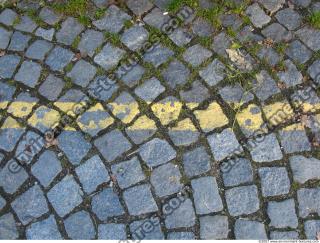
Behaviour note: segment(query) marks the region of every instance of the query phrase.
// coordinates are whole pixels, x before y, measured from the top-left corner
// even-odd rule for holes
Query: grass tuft
[[[320,11],[316,11],[318,12],[315,12],[310,15],[308,20],[309,20],[310,25],[314,27],[315,28],[320,29]]]

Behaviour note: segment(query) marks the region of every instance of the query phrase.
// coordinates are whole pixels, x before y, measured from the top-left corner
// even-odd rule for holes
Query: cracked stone
[[[191,185],[193,190],[193,194],[196,212],[198,214],[208,214],[214,212],[218,212],[222,210],[223,210],[223,206],[221,198],[219,194],[219,191],[217,182],[215,177],[200,177],[202,178],[192,180]]]

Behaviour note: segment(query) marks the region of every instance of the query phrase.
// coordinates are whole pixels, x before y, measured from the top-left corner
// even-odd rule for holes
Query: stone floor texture
[[[320,1],[304,0],[211,1],[157,0],[130,0],[124,1],[90,0],[90,14],[65,13],[50,1],[21,0],[13,4],[4,4],[0,11],[0,239],[288,239],[320,239],[320,87],[320,30],[310,23],[308,16],[320,12]]]

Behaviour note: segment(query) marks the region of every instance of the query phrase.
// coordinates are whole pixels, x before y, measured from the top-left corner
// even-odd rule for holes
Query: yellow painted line
[[[258,130],[268,122],[270,125],[279,125],[294,114],[290,104],[286,101],[280,101],[269,105],[265,105],[261,108],[253,104],[237,112],[236,119],[241,129],[247,134],[251,134]],[[164,125],[170,124],[169,131],[196,131],[198,130],[190,119],[185,119],[173,125],[170,123],[177,120],[181,114],[183,103],[179,101],[166,101],[164,100],[150,105],[155,116],[159,118],[160,122]],[[130,126],[126,128],[128,131],[151,130],[157,130],[157,126],[153,120],[144,115],[137,118],[140,112],[139,107],[137,102],[130,102],[126,104],[121,104],[114,102],[107,104],[113,114],[126,124],[130,123],[136,119]],[[224,127],[233,122],[228,119],[222,108],[217,102],[213,101],[207,108],[194,110],[193,112],[202,130],[208,132],[218,128]],[[109,115],[100,102],[94,106],[88,109],[85,113],[78,117],[76,121],[79,127],[85,132],[105,129],[114,123],[114,119]],[[26,122],[31,126],[43,131],[52,128],[60,122],[61,116],[57,110],[51,109],[45,106],[40,106],[34,111],[32,115]],[[36,104],[32,102],[11,102],[8,107],[8,102],[4,101],[0,103],[0,107],[7,107],[7,111],[15,117],[23,118],[30,114]],[[16,129],[23,128],[15,119],[8,117],[0,129]],[[67,112],[67,108],[72,110],[76,107],[81,108],[80,103],[68,102],[56,102],[55,105],[61,109]],[[315,104],[303,103],[304,107],[308,107],[308,111],[314,107],[320,107],[320,104]],[[186,105],[190,107],[197,107],[199,103],[187,103]],[[286,129],[303,129],[303,127],[290,127]],[[267,119],[267,122],[262,118],[262,111]],[[65,130],[75,130],[71,127],[66,127]],[[91,121],[90,115],[93,117]]]

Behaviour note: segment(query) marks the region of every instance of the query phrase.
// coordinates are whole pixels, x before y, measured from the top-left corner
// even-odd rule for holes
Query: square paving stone
[[[95,136],[101,131],[113,124],[114,120],[110,115],[109,113],[104,110],[103,106],[99,103],[98,103],[89,109],[84,113],[77,118],[77,123],[81,129],[83,131],[91,135],[91,136]]]
[[[0,176],[1,180],[0,181],[0,185],[6,193],[12,194],[16,192],[29,177],[27,173],[24,168],[20,165],[18,163],[16,160],[13,159],[8,161],[5,165],[0,171]]]
[[[278,12],[277,13],[275,16],[279,23],[283,25],[288,29],[290,30],[294,30],[298,28],[301,24],[302,18],[297,12],[290,8],[286,8]]]
[[[109,4],[110,6],[111,1],[109,0],[93,0],[93,3],[99,8],[104,8],[108,6]]]
[[[11,204],[12,207],[15,212],[22,223],[24,225],[25,225],[34,220],[38,218],[49,211],[47,203],[42,190],[41,189],[38,185],[35,185],[21,195],[16,198]]]
[[[12,34],[10,43],[8,47],[8,50],[15,51],[23,51],[26,49],[31,38],[29,35],[22,34],[21,32],[17,31],[16,31]]]
[[[59,46],[56,46],[49,54],[45,62],[53,71],[59,71],[61,72],[71,61],[74,55],[72,52]]]
[[[12,33],[11,31],[7,31],[6,29],[0,27],[0,49],[6,49],[10,41],[10,40]]]
[[[216,215],[214,216],[208,216],[200,217],[200,238],[204,240],[212,240],[227,239],[230,230],[229,229],[228,217],[226,216]]]
[[[259,210],[259,201],[257,188],[254,184],[250,186],[245,186],[237,187],[227,190],[225,195],[229,212],[232,216],[248,215],[254,213]]]
[[[14,93],[15,93],[16,89],[14,86],[9,85],[6,83],[0,81],[0,107],[1,109],[5,109],[9,103],[11,101],[12,101]]]
[[[308,72],[312,79],[318,84],[320,84],[320,60],[315,60],[317,61],[314,61],[312,65],[308,68]]]
[[[269,75],[267,71],[263,70],[261,72],[256,75],[256,79],[253,83],[254,87],[253,91],[256,95],[261,101],[264,101],[270,97],[275,94],[280,93],[280,90],[277,85],[274,79]]]
[[[208,85],[213,86],[217,84],[225,78],[225,74],[224,69],[225,71],[225,66],[217,59],[216,59],[204,69],[199,72],[199,75],[206,81]]]
[[[255,33],[253,27],[249,25],[246,26],[245,26],[238,32],[237,36],[236,36],[238,40],[244,44],[247,44],[249,42],[259,42],[264,40],[264,38],[260,35]]]
[[[176,156],[176,152],[170,145],[167,141],[159,139],[160,138],[155,138],[150,141],[141,146],[140,145],[139,153],[141,157],[146,163],[149,167],[154,167],[165,163],[175,158]]]
[[[196,142],[199,139],[200,133],[194,125],[190,118],[186,118],[186,119],[180,121],[173,127],[169,128],[169,129],[168,133],[171,139],[176,146],[187,146],[191,144]]]
[[[69,213],[76,207],[81,204],[83,200],[82,197],[83,193],[80,187],[71,175],[68,175],[65,177],[51,189],[50,190],[47,194],[48,199],[51,204],[60,217],[63,217]]]
[[[101,46],[104,40],[104,38],[103,33],[94,30],[88,29],[81,35],[81,39],[78,45],[78,48],[82,54],[86,54],[90,56],[91,57],[94,55],[97,48]]]
[[[55,29],[54,28],[46,29],[45,29],[41,27],[40,27],[36,30],[35,35],[49,41],[52,41],[55,31]]]
[[[265,13],[260,7],[258,3],[254,3],[247,8],[246,13],[249,17],[254,26],[258,28],[262,28],[262,27],[270,22],[271,18],[267,15]]]
[[[124,83],[130,87],[132,87],[139,83],[140,80],[145,72],[145,68],[138,64],[133,67],[131,67],[129,71],[125,70],[124,74],[122,71],[123,70],[121,66],[117,71],[118,71],[117,75],[119,80],[120,78]]]
[[[193,46],[188,48],[183,55],[184,60],[189,63],[194,67],[196,67],[203,63],[206,60],[212,56],[212,52],[209,50],[203,47],[199,44],[197,44]]]
[[[263,167],[258,170],[261,183],[262,192],[263,196],[267,197],[268,196],[276,196],[286,194],[288,194],[290,190],[291,184],[290,186],[290,181],[288,175],[288,173],[285,167]]]
[[[151,137],[156,133],[158,128],[157,129],[156,123],[145,115],[143,115],[138,118],[132,125],[125,129],[127,134],[135,144],[140,144],[147,140],[147,139]]]
[[[224,159],[235,154],[236,153],[242,152],[243,150],[237,139],[235,135],[232,131],[231,129],[225,129],[220,133],[216,133],[212,135],[208,136],[208,141],[212,151],[214,155],[214,158],[219,161]]]
[[[37,25],[30,17],[24,15],[20,17],[20,20],[18,24],[14,26],[15,29],[20,31],[27,32],[31,33],[32,32],[36,29]]]
[[[62,16],[57,14],[49,8],[47,7],[43,7],[45,8],[42,8],[39,14],[39,17],[45,22],[50,25],[54,25],[58,23],[60,20]]]
[[[75,65],[71,71],[71,72],[68,73],[67,76],[70,77],[73,82],[83,87],[86,87],[96,74],[96,69],[94,66],[87,62],[82,60],[79,60]]]
[[[15,80],[19,81],[28,86],[34,88],[37,84],[39,78],[41,74],[41,71],[42,69],[40,65],[34,62],[30,61],[24,61],[21,66],[18,72],[15,76]]]
[[[197,215],[198,214],[208,214],[213,212],[217,212],[223,210],[223,206],[222,201],[220,196],[217,182],[215,177],[200,177],[202,178],[195,179],[191,181],[191,184],[193,191],[194,202]]]
[[[275,43],[286,42],[290,41],[291,40],[293,36],[292,33],[287,30],[281,25],[278,23],[274,23],[264,28],[261,32],[265,37],[270,39],[274,41]]]
[[[204,173],[210,170],[211,168],[210,162],[211,160],[210,156],[209,156],[204,147],[199,147],[187,152],[183,155],[183,160],[184,170],[187,176],[190,177],[196,176]]]
[[[51,101],[55,101],[59,96],[60,95],[62,90],[65,85],[65,82],[61,79],[57,77],[52,74],[49,74],[49,75],[39,88],[39,93]]]
[[[133,239],[146,240],[162,240],[164,239],[164,235],[162,231],[160,223],[160,219],[154,215],[144,220],[135,221],[133,222],[129,225],[131,234]]]
[[[126,231],[126,227],[125,224],[121,224],[109,223],[107,224],[100,224],[98,227],[98,239],[101,240],[123,240],[127,239]]]
[[[133,185],[145,179],[145,176],[142,170],[139,159],[137,157],[133,157],[132,159],[116,164],[111,167],[113,175],[115,175],[118,185],[123,189],[124,189]]]
[[[78,22],[75,18],[69,17],[62,23],[61,28],[56,34],[56,37],[57,41],[66,45],[71,45],[74,41],[77,36],[82,32],[84,28],[83,25]]]
[[[79,166],[75,169],[76,172],[85,192],[89,194],[96,190],[98,186],[109,181],[110,179],[108,172],[103,163],[98,155],[96,155],[91,158]]]
[[[293,156],[289,158],[291,170],[292,170],[294,181],[298,182],[298,183],[302,184],[308,181],[309,180],[319,180],[320,176],[318,172],[320,168],[320,160],[313,158],[314,157],[309,158],[299,155],[296,156]]]
[[[130,143],[119,130],[114,130],[102,136],[94,141],[94,144],[98,149],[107,161],[110,162],[120,156],[125,152],[129,150],[132,146]]]
[[[126,3],[129,8],[134,14],[139,16],[140,15],[150,10],[153,6],[153,4],[148,0],[128,0],[127,3]]]
[[[315,240],[316,238],[316,236],[320,229],[320,220],[309,220],[304,223],[304,228],[307,239],[311,239]]]
[[[207,88],[198,80],[192,82],[191,88],[183,90],[180,91],[180,95],[181,99],[185,102],[187,106],[191,109],[197,108],[199,105],[201,103],[208,98],[209,98],[209,92]]]
[[[295,210],[295,204],[293,199],[287,199],[287,200],[279,202],[268,202],[267,213],[271,221],[269,225],[277,228],[284,228],[289,227],[294,228],[298,227],[298,219]]]
[[[167,229],[171,229],[183,227],[191,227],[195,225],[195,218],[196,218],[191,199],[187,199],[182,202],[180,202],[179,207],[176,208],[171,214],[166,216],[165,223]]]
[[[116,47],[112,46],[112,45],[108,43],[103,47],[102,51],[95,56],[94,61],[96,63],[102,67],[106,70],[108,70],[117,65],[118,63],[125,54],[125,51]]]
[[[253,221],[245,219],[237,219],[235,223],[234,229],[235,237],[238,240],[242,240],[246,239],[251,240],[258,240],[267,239],[267,236],[264,224],[257,221]]]
[[[0,15],[0,23],[1,23],[8,26],[12,26],[17,18],[18,17],[17,13],[12,10],[8,8],[7,8],[3,10]]]
[[[233,161],[227,161],[226,163],[230,162],[230,163],[234,161],[235,163],[234,165],[230,164],[231,165],[225,168],[221,168],[223,180],[225,186],[235,186],[239,185],[243,183],[252,182],[253,180],[253,172],[252,167],[250,161],[244,158],[234,158]]]
[[[235,31],[239,29],[241,27],[242,23],[242,19],[236,14],[230,13],[231,14],[227,13],[229,14],[223,14],[219,16],[219,20],[220,20],[223,27],[227,28],[231,28]]]
[[[185,29],[179,28],[177,29],[175,29],[169,36],[170,39],[177,45],[181,47],[187,44],[192,40],[193,36],[192,34]]]
[[[306,26],[307,27],[302,28],[297,31],[296,30],[296,34],[303,43],[308,46],[311,50],[316,51],[320,50],[320,31],[310,27]]]
[[[57,158],[56,154],[52,151],[47,150],[41,155],[36,163],[32,166],[31,171],[33,175],[37,178],[44,187],[48,187],[50,184],[58,174],[62,171],[62,167],[60,162]]]
[[[92,206],[92,210],[102,222],[106,220],[110,217],[117,216],[124,214],[124,210],[119,200],[119,199],[118,195],[114,192],[112,188],[107,188],[93,196],[91,204]]]
[[[280,138],[282,147],[286,153],[302,152],[307,151],[311,151],[311,145],[309,141],[303,126],[300,124],[295,124],[290,126],[289,126],[279,131]],[[300,138],[298,139],[295,138]]]
[[[116,117],[126,124],[130,123],[139,113],[139,105],[137,102],[128,92],[124,91],[112,102],[110,102],[107,106]]]
[[[162,76],[163,76],[165,80],[172,89],[176,88],[177,85],[182,85],[186,83],[190,74],[190,70],[181,63],[180,61],[174,60],[169,65],[164,71],[163,69]]]
[[[155,189],[155,192],[157,196],[161,197],[170,195],[179,192],[182,188],[183,185],[180,183],[181,175],[178,167],[172,164],[173,163],[169,163],[158,167],[153,170],[150,179],[151,183]]]
[[[199,36],[202,37],[209,37],[213,34],[214,30],[214,29],[210,22],[209,22],[202,18],[198,18],[193,22],[192,26],[192,30],[194,34]]]
[[[255,162],[269,162],[282,159],[283,156],[281,151],[280,146],[274,134],[270,134],[268,135],[264,135],[264,137],[262,141],[257,142],[253,142],[253,146],[250,151],[252,158]]]
[[[245,91],[241,86],[241,85],[237,83],[238,84],[226,86],[222,88],[219,91],[220,96],[221,94],[222,99],[230,104],[235,103],[233,104],[242,103],[247,103],[250,101],[254,99],[253,93]]]
[[[285,52],[292,60],[301,64],[305,63],[311,58],[312,54],[312,52],[304,45],[300,42],[301,41],[296,40],[289,45]]]
[[[160,45],[157,45],[150,50],[147,51],[144,55],[144,61],[147,62],[152,63],[156,68],[160,66],[161,64],[165,63],[168,59],[174,55],[174,52],[171,50],[159,44]]]
[[[32,111],[33,107],[37,104],[39,100],[33,96],[29,95],[31,94],[27,92],[22,92],[16,97],[13,103],[9,106],[7,111],[15,116],[20,118],[24,118],[29,115]]]
[[[127,189],[123,194],[124,200],[128,209],[130,215],[136,216],[147,213],[159,211],[156,203],[152,195],[150,188],[150,186],[146,184],[142,185],[137,186]]]
[[[26,52],[26,56],[29,58],[43,61],[47,53],[49,52],[53,45],[50,43],[46,41],[42,40],[37,40],[28,48]]]
[[[90,143],[86,141],[82,134],[80,132],[72,131],[64,131],[59,135],[58,139],[59,147],[66,155],[70,161],[73,165],[78,165],[92,147]]]
[[[7,240],[11,239],[13,240],[18,238],[19,234],[17,228],[16,223],[12,214],[10,213],[9,213],[2,215],[0,218],[0,239],[3,240]]]
[[[272,48],[263,47],[258,51],[257,56],[258,56],[260,60],[262,60],[266,61],[269,65],[274,66],[275,66],[279,63],[280,59],[279,54]]]
[[[165,87],[161,85],[161,83],[157,78],[153,77],[152,78],[145,81],[144,82],[142,85],[138,86],[135,90],[135,94],[145,101],[148,102],[153,102],[159,95],[165,91]]]
[[[104,30],[109,32],[116,33],[120,32],[124,25],[124,22],[131,19],[131,17],[125,12],[120,9],[116,6],[115,5],[111,5],[107,10],[103,18],[95,21],[92,24],[100,30]]]
[[[26,238],[29,240],[61,240],[63,239],[58,229],[57,224],[53,215],[50,215],[48,218],[38,222],[34,223],[27,227],[26,232]]]
[[[164,31],[164,25],[169,22],[170,18],[171,19],[169,15],[164,15],[162,10],[161,10],[158,8],[154,8],[153,10],[146,15],[143,19],[143,21],[149,25],[158,29],[162,31]]]
[[[193,232],[170,232],[172,233],[168,233],[168,235],[167,239],[170,240],[195,240],[195,236]]]
[[[16,149],[15,154],[17,160],[23,164],[29,164],[32,160],[40,151],[44,146],[45,142],[43,138],[38,134],[32,131],[28,131],[22,138],[19,143]]]
[[[303,218],[309,217],[307,216],[317,213],[319,216],[320,212],[320,189],[319,187],[317,188],[303,188],[298,190],[297,193],[298,202],[299,208],[299,216]]]
[[[270,239],[279,240],[281,239],[286,240],[298,240],[299,238],[299,233],[295,231],[284,231],[286,232],[278,231],[271,231],[270,234]]]
[[[84,211],[80,211],[71,215],[66,219],[64,221],[64,225],[67,233],[70,238],[74,240],[85,240],[94,239],[96,234],[94,225],[88,212]]]
[[[135,51],[141,48],[143,45],[148,39],[148,37],[149,35],[147,30],[141,26],[137,25],[135,25],[130,28],[126,30],[125,31],[122,35],[121,38],[122,43],[127,46],[130,50]]]
[[[213,38],[213,42],[211,46],[211,47],[215,53],[216,52],[219,55],[225,57],[227,57],[227,53],[226,50],[229,49],[232,43],[232,41],[230,37],[224,32],[221,32]]]
[[[41,106],[35,110],[33,114],[28,120],[28,124],[33,127],[37,129],[43,133],[47,132],[50,128],[51,129],[55,127],[52,127],[56,125],[60,118],[59,112],[56,111],[45,106]]]
[[[81,91],[77,89],[72,89],[68,88],[66,93],[55,102],[54,105],[64,112],[67,113],[72,116],[76,116],[80,114],[85,108],[84,107],[89,105],[88,97]],[[74,104],[80,104],[80,107],[78,107]]]
[[[112,95],[117,91],[119,87],[116,83],[116,81],[110,79],[106,76],[97,76],[94,80],[89,86],[88,89],[88,93],[94,98],[102,101],[106,101],[111,98]]]
[[[16,144],[24,132],[25,130],[18,122],[9,116],[4,122],[2,125],[1,129],[0,138],[0,149],[10,152],[13,150],[16,145]]]

